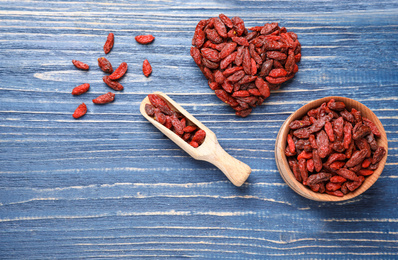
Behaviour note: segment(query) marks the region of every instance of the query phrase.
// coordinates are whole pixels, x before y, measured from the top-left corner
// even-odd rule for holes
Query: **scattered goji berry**
[[[86,83],[81,85],[80,85],[76,87],[72,90],[72,95],[80,95],[87,92],[89,90],[90,86],[90,84]]]
[[[150,77],[149,76],[152,72],[152,68],[148,60],[146,58],[143,63],[143,68],[142,66],[143,73],[146,77]]]
[[[114,80],[120,79],[123,75],[124,76],[127,71],[128,67],[128,66],[126,62],[122,62],[119,66],[109,77],[109,79]]]
[[[114,41],[114,35],[113,33],[109,33],[107,37],[107,39],[105,43],[103,48],[106,55],[107,54],[111,51],[112,47],[113,49]]]
[[[103,79],[104,83],[106,83],[106,85],[113,89],[117,91],[120,91],[124,89],[123,84],[122,86],[119,82],[111,80],[110,77],[111,76],[104,76]]]
[[[100,58],[98,58],[98,65],[103,72],[111,74],[113,72],[113,68],[110,62],[106,58],[102,57]]]
[[[114,101],[115,95],[114,93],[108,92],[108,93],[101,95],[91,101],[93,101],[93,103],[98,104],[106,104],[111,102]]]
[[[87,105],[86,107],[85,103],[83,103],[79,105],[74,112],[73,115],[74,118],[77,119],[83,116],[87,113]]]
[[[77,60],[72,60],[73,65],[77,68],[80,69],[85,70],[89,70],[89,65],[87,65],[87,64]]]

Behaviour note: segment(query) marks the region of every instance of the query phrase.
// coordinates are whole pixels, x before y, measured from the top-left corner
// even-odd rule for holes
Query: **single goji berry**
[[[231,40],[239,45],[248,47],[249,45],[249,44],[248,40],[244,37],[232,37]]]
[[[113,89],[117,91],[120,91],[124,89],[123,84],[122,86],[119,82],[111,80],[110,77],[111,76],[105,76],[102,78],[104,83],[106,83],[106,85]]]
[[[150,77],[149,76],[152,72],[152,68],[148,60],[146,58],[143,63],[143,68],[142,66],[143,73],[146,77]]]
[[[80,85],[76,87],[72,90],[72,95],[80,95],[87,92],[89,90],[90,86],[90,84],[86,83],[81,85]]]
[[[229,28],[232,28],[233,26],[233,24],[230,18],[225,15],[221,13],[220,15],[219,13],[219,17],[221,20],[225,25],[226,26]]]
[[[150,94],[149,93],[148,98],[151,104],[155,107],[160,109],[160,111],[167,115],[172,115],[173,113],[173,112],[167,102],[162,99],[159,95],[155,94]]]
[[[368,168],[370,166],[371,162],[372,161],[368,158],[363,161],[361,166],[363,167],[361,168]]]
[[[87,65],[87,64],[77,60],[72,60],[73,65],[77,68],[80,69],[85,70],[89,70],[89,65]]]
[[[245,25],[243,20],[239,17],[236,16],[231,19],[232,23],[233,21],[233,26],[238,36],[241,36],[245,31]]]
[[[114,35],[113,33],[109,33],[107,37],[107,39],[105,43],[103,48],[106,55],[107,54],[111,51],[112,47],[113,49],[114,41]]]
[[[235,61],[238,53],[236,51],[232,53],[222,60],[221,59],[220,65],[220,69],[226,69],[231,63]]]
[[[79,105],[76,109],[73,114],[73,118],[77,119],[83,116],[87,113],[87,105],[86,107],[85,103],[83,103]]]
[[[371,129],[372,133],[376,136],[380,137],[381,135],[381,134],[377,127],[372,121],[365,117],[362,117],[363,123]]]
[[[332,191],[326,190],[326,192],[327,194],[339,197],[343,197],[344,195],[340,190]]]
[[[202,48],[201,51],[202,56],[207,59],[214,62],[219,62],[220,60],[219,52],[213,49],[207,48]]]
[[[220,59],[224,59],[225,58],[233,52],[234,52],[237,46],[238,45],[234,42],[229,43],[225,44],[221,51],[220,51],[219,55]]]
[[[93,101],[93,103],[98,104],[106,104],[111,102],[114,101],[115,95],[114,93],[108,92],[108,93],[101,95],[91,101]]]
[[[206,136],[206,132],[204,130],[200,129],[197,131],[196,131],[192,138],[192,141],[197,143],[199,144],[203,143],[204,140]]]
[[[143,44],[148,44],[154,41],[155,37],[152,35],[139,35],[134,37],[136,38],[135,39],[138,43]]]
[[[214,27],[218,34],[223,38],[227,38],[227,30],[225,26],[225,25],[221,19],[217,18],[215,18],[214,21]]]
[[[155,107],[151,104],[147,104],[149,103],[145,104],[145,112],[148,114],[146,115],[153,116],[154,114]]]
[[[332,176],[329,181],[333,183],[343,183],[347,181],[344,177],[337,175],[333,176]]]
[[[123,75],[124,76],[127,71],[128,67],[128,66],[126,62],[122,62],[119,66],[109,77],[109,79],[114,80],[120,79]]]
[[[374,152],[372,160],[371,159],[372,164],[376,164],[377,163],[383,158],[386,153],[386,151],[384,147],[380,146],[379,146],[375,152]]]
[[[100,58],[98,58],[98,65],[102,71],[106,73],[110,73],[110,75],[113,71],[113,68],[111,64],[106,58],[102,57]]]
[[[188,133],[193,132],[198,129],[197,128],[197,127],[193,125],[189,125],[185,127],[184,126],[183,131]]]
[[[213,43],[215,44],[219,44],[222,43],[223,39],[222,38],[215,29],[206,29],[205,32],[206,37]]]
[[[363,176],[367,176],[372,175],[374,171],[373,170],[365,169],[361,169],[358,171],[358,175],[359,174]]]

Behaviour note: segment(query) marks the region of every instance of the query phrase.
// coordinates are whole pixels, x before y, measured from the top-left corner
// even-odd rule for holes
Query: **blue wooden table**
[[[398,259],[398,253],[398,54],[398,2],[393,0],[377,1],[251,1],[243,0],[221,1],[48,1],[0,0],[0,259],[149,258],[254,259]],[[281,125],[292,112],[312,100],[333,95],[357,99],[374,111],[387,131],[389,149],[387,163],[379,180],[367,191],[355,199],[338,203],[322,203],[309,200],[298,195],[285,184],[276,167],[274,153],[275,139]],[[297,75],[245,118],[236,117],[231,109],[216,97],[189,54],[193,32],[199,20],[216,16],[221,13],[241,17],[249,27],[275,21],[297,34],[302,45],[302,58]],[[234,187],[219,170],[209,163],[194,160],[163,135],[139,113],[139,104],[147,94],[156,91],[165,92],[213,131],[226,151],[252,168],[252,174],[242,187]],[[129,65],[128,74],[120,81],[126,89],[117,93],[115,102],[102,106],[92,104],[91,99],[110,90],[102,81],[103,74],[96,65],[98,57],[104,56],[102,48],[109,31],[115,34],[115,47],[106,57],[116,66],[125,60]],[[76,86],[86,82],[91,84],[91,91],[81,96],[73,96],[69,93]],[[88,105],[88,113],[78,121],[72,118],[73,111],[83,101]],[[151,45],[139,45],[133,38],[140,34],[153,34],[156,38]],[[71,63],[72,59],[83,60],[92,66],[89,71],[76,70]],[[152,64],[153,72],[149,79],[142,75],[141,66],[145,58]]]

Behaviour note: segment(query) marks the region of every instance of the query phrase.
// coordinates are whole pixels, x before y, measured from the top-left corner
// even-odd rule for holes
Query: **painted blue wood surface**
[[[0,259],[125,258],[282,259],[398,259],[398,61],[398,3],[392,0],[378,1],[182,1],[2,1],[0,8]],[[281,125],[290,114],[308,101],[331,95],[346,96],[360,101],[373,110],[387,130],[389,150],[387,164],[379,180],[364,194],[353,200],[337,203],[320,203],[300,197],[283,182],[275,165],[274,150],[275,139]],[[220,14],[242,17],[248,27],[275,21],[298,34],[302,47],[302,59],[299,73],[246,118],[237,118],[229,107],[218,100],[189,55],[193,30],[199,20]],[[154,91],[164,91],[216,133],[220,143],[228,153],[251,166],[253,170],[247,182],[240,188],[234,187],[218,169],[208,163],[194,160],[164,136],[138,113],[139,104],[145,96]],[[125,90],[117,94],[115,103],[95,107],[90,100],[109,90],[102,81],[103,74],[96,66],[97,58],[103,56],[102,46],[109,31],[115,34],[115,47],[106,57],[114,64],[129,63],[129,72],[122,80]],[[133,37],[139,34],[153,34],[156,38],[155,43],[144,46],[136,43]],[[88,114],[80,120],[74,120],[71,115],[80,102],[88,104]],[[86,82],[91,84],[90,92],[74,98],[70,93],[75,86]],[[70,62],[74,58],[91,64],[90,71],[77,71]],[[154,68],[149,79],[142,75],[141,68],[143,59],[148,59]]]

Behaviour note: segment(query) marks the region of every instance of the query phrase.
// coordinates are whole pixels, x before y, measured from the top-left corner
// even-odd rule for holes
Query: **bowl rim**
[[[278,133],[275,144],[275,159],[278,170],[282,178],[288,186],[300,195],[311,200],[327,202],[334,202],[348,200],[358,196],[370,188],[377,180],[383,171],[388,155],[388,142],[385,130],[381,122],[371,109],[360,102],[353,99],[341,96],[330,96],[310,101],[298,109],[289,116],[282,125]],[[310,109],[318,107],[323,103],[333,99],[337,101],[343,101],[349,109],[355,108],[363,114],[372,116],[372,121],[377,125],[382,136],[376,139],[378,145],[382,145],[386,150],[386,154],[379,163],[379,165],[372,175],[366,177],[365,181],[358,189],[353,192],[350,192],[342,197],[339,197],[323,193],[314,192],[296,180],[293,173],[289,167],[285,153],[287,135],[290,129],[288,126],[292,121],[303,117]],[[347,100],[349,104],[347,106]]]

